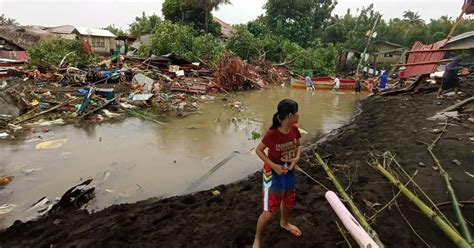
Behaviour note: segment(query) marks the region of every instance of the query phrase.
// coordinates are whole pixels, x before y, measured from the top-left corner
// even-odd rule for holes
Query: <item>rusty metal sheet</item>
[[[410,53],[409,58],[408,56],[407,64],[432,62],[434,62],[430,64],[416,65],[407,65],[405,72],[406,77],[417,76],[425,74],[429,74],[435,71],[438,65],[437,61],[442,60],[445,55],[445,51],[439,51],[437,52]],[[414,51],[435,50],[440,49],[449,40],[445,39],[432,44],[426,45],[418,41],[417,40],[410,51],[412,52]]]
[[[27,53],[24,51],[0,51],[0,58],[4,59],[15,60],[18,62],[25,62],[27,59]]]

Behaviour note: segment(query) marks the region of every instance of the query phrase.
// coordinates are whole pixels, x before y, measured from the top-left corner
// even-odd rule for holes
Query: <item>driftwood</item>
[[[66,105],[73,102],[79,98],[75,97],[71,99],[58,105],[47,110],[41,112],[37,114],[22,120],[17,121],[12,124],[17,125],[33,119],[43,115],[57,109]]]
[[[424,74],[426,75],[421,75],[417,78],[415,82],[414,82],[410,85],[404,88],[397,89],[391,90],[387,90],[380,93],[379,94],[379,95],[384,96],[392,96],[405,93],[411,92],[415,90],[421,83],[425,81],[428,76],[428,75]]]
[[[474,96],[469,98],[468,98],[458,103],[452,105],[438,112],[448,112],[455,111],[459,109],[469,103],[473,101],[474,101]]]

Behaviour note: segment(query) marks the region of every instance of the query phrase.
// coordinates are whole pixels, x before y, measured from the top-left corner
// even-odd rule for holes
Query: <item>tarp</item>
[[[407,62],[407,64],[420,63],[426,63],[428,64],[416,65],[406,65],[405,73],[405,77],[417,76],[427,74],[433,73],[436,69],[438,65],[437,61],[439,61],[443,59],[446,53],[442,51],[434,52],[421,52],[423,53],[412,52],[415,51],[436,50],[441,48],[449,40],[445,39],[432,44],[426,45],[418,41],[414,44],[410,52]],[[432,61],[434,63],[428,63]]]

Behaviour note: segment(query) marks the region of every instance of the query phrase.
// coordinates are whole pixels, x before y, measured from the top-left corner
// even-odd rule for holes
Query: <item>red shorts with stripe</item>
[[[295,200],[295,179],[294,172],[290,171],[286,174],[281,176],[276,173],[272,170],[264,169],[263,172],[263,186],[262,190],[263,202],[263,210],[269,212],[274,213],[280,208],[280,204],[283,202],[287,208],[292,208],[294,204]]]

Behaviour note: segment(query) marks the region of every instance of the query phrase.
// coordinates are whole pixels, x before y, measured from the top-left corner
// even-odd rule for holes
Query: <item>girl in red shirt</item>
[[[294,204],[295,196],[295,178],[293,170],[300,158],[301,149],[300,144],[301,135],[296,124],[299,118],[298,111],[298,105],[295,101],[288,99],[284,99],[278,104],[277,111],[273,117],[273,123],[256,149],[256,153],[264,163],[263,176],[263,211],[259,218],[257,223],[256,234],[253,246],[255,248],[260,246],[263,232],[273,215],[280,209],[281,214],[280,225],[281,227],[297,237],[302,235],[301,231],[295,226],[288,222],[291,210]],[[264,153],[268,147],[268,154]]]

